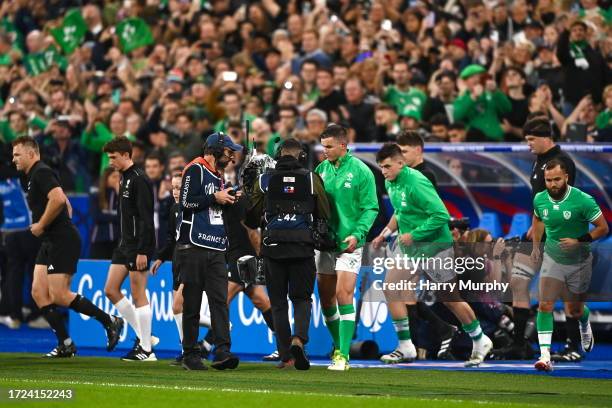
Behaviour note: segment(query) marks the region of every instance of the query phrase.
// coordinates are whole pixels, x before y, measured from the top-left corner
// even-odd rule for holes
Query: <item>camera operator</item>
[[[222,212],[222,206],[234,204],[237,196],[230,194],[231,188],[224,189],[222,171],[233,158],[235,152],[242,151],[242,147],[234,143],[230,137],[220,132],[215,132],[206,139],[204,156],[197,158],[188,165],[183,174],[177,226],[178,230],[176,247],[179,270],[183,285],[183,367],[188,370],[206,370],[200,358],[200,348],[197,342],[202,298],[202,292],[206,291],[210,306],[212,326],[215,338],[216,352],[212,367],[220,370],[237,368],[240,360],[230,352],[229,314],[227,303],[227,289],[228,281],[226,269],[225,253],[227,249],[227,239]]]
[[[306,154],[301,144],[295,139],[288,139],[280,146],[278,159],[275,170],[263,174],[255,185],[246,225],[254,229],[259,226],[262,213],[264,213],[265,225],[263,229],[261,254],[264,258],[266,277],[266,283],[272,306],[274,326],[276,330],[277,344],[281,360],[279,368],[295,366],[298,370],[307,370],[311,366],[304,352],[304,346],[308,341],[308,332],[311,315],[311,304],[316,272],[314,256],[315,243],[313,238],[312,227],[316,219],[328,220],[330,213],[329,203],[321,178],[304,168]],[[293,338],[288,317],[287,294],[293,303],[295,328]]]

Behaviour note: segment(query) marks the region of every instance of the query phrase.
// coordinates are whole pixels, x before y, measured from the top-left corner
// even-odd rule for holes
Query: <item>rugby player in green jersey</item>
[[[425,273],[434,283],[449,284],[456,281],[456,273],[446,260],[454,258],[453,241],[448,225],[450,215],[430,181],[418,171],[406,166],[399,146],[391,143],[384,145],[377,154],[376,159],[386,181],[385,184],[397,221],[402,252],[405,257],[418,258],[443,259],[443,262],[433,262],[433,267],[429,262],[419,267],[412,265],[405,269],[405,273]],[[471,356],[464,366],[469,367],[477,366],[481,363],[492,348],[492,342],[484,333],[471,307],[460,296],[458,290],[443,290],[436,293],[442,297],[445,305],[462,324],[463,330],[471,337],[473,344]],[[408,358],[416,356],[410,337],[408,319],[404,317],[403,321],[393,321],[400,340],[400,351],[406,352]]]
[[[592,269],[592,258],[590,242],[606,236],[609,230],[606,220],[593,197],[568,184],[568,173],[565,163],[555,158],[546,164],[544,173],[546,189],[534,197],[534,233],[532,259],[536,263],[540,257],[540,246],[542,234],[546,233],[539,288],[539,308],[537,318],[537,327],[541,356],[535,364],[536,369],[542,371],[552,371],[553,367],[550,355],[550,347],[553,329],[553,310],[555,301],[565,292],[567,293],[567,306],[572,318],[579,319],[582,347],[586,353],[592,350],[594,341],[589,319],[589,309],[585,306],[586,294],[590,284]],[[589,223],[595,224],[595,228],[589,232]]]
[[[360,160],[348,152],[348,130],[342,126],[335,124],[330,124],[321,135],[320,139],[326,159],[314,170],[322,179],[330,202],[332,213],[328,225],[336,234],[336,248],[332,251],[317,251],[316,257],[318,286],[322,309],[326,323],[333,340],[335,349],[331,365],[327,368],[334,371],[346,371],[349,367],[349,351],[355,328],[354,294],[357,277],[361,268],[362,252],[366,237],[378,214],[379,209],[374,176],[371,170]]]

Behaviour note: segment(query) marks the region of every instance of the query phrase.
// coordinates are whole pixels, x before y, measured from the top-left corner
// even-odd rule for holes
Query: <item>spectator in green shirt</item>
[[[460,122],[464,122],[468,129],[468,139],[483,141],[503,141],[504,131],[501,125],[501,117],[511,110],[511,104],[507,96],[498,89],[494,80],[483,77],[486,71],[482,66],[473,64],[468,66],[461,72],[460,77],[465,82],[466,90],[454,101],[454,120]]]
[[[598,133],[597,141],[608,141],[612,140],[612,84],[607,86],[604,90],[602,99],[605,105],[605,109],[597,115],[595,123]]]
[[[87,127],[81,136],[81,145],[88,150],[97,154],[101,154],[104,145],[115,137],[122,136],[128,137],[132,141],[136,140],[133,135],[128,134],[127,130],[126,119],[121,113],[116,112],[111,115],[108,127],[101,119],[103,119],[93,105],[90,105],[85,107],[88,111],[88,115],[91,119]],[[102,153],[100,164],[100,174],[102,174],[109,164],[108,155]]]
[[[412,74],[408,62],[404,60],[398,60],[393,65],[391,75],[393,80],[393,84],[385,88],[383,94],[383,101],[394,107],[397,113],[401,114],[404,109],[410,106],[420,114],[421,113],[427,97],[422,91],[415,87],[411,86],[411,82]],[[378,86],[383,86],[380,81]],[[385,73],[382,69],[379,73]]]

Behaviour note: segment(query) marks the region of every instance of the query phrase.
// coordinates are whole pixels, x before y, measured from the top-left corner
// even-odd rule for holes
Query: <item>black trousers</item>
[[[316,270],[314,257],[302,258],[276,259],[265,257],[266,284],[271,303],[278,350],[282,361],[287,361],[291,357],[289,351],[291,339],[291,329],[288,316],[288,295],[293,305],[294,315],[294,336],[300,338],[304,344],[308,342],[308,332],[310,323],[312,307],[312,296],[315,282]]]
[[[211,323],[217,353],[229,351],[231,344],[229,328],[229,311],[227,303],[228,280],[224,252],[216,251],[196,247],[176,251],[178,271],[181,277],[183,285],[183,349],[185,356],[199,354],[198,341],[200,313],[203,290],[207,294],[211,316]]]
[[[5,237],[6,259],[6,267],[1,271],[2,275],[0,279],[0,314],[9,316],[15,319],[22,320],[23,293],[24,277],[28,276],[32,277],[36,256],[40,246],[40,240],[33,236],[30,231],[19,231],[15,232],[6,233]]]

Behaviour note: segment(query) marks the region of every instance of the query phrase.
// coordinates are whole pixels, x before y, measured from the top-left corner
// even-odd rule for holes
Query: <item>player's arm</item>
[[[241,221],[242,226],[246,229],[249,240],[252,246],[255,251],[257,256],[259,256],[261,245],[261,237],[260,232],[256,229],[254,229],[250,228],[245,225],[244,221]]]
[[[396,214],[394,213],[388,223],[383,229],[379,235],[372,240],[372,244],[376,250],[381,246],[385,239],[387,239],[393,232],[397,230],[398,227]]]
[[[425,242],[434,233],[438,231],[443,227],[447,227],[450,217],[447,209],[432,184],[426,179],[418,179],[417,185],[411,190],[410,194],[413,198],[413,202],[421,207],[426,213],[428,217],[426,221],[414,230],[410,232],[414,241],[421,242]]]
[[[68,200],[61,187],[54,187],[47,194],[48,201],[44,212],[39,221],[32,225],[32,233],[36,236],[40,236],[46,227],[48,227],[61,212],[66,204],[67,200]]]
[[[181,190],[181,199],[183,208],[193,211],[202,211],[208,208],[215,202],[215,198],[214,194],[200,194],[197,192],[201,191],[202,168],[196,165],[192,165],[185,170],[185,174],[183,178]]]
[[[373,173],[368,169],[362,171],[361,176],[361,181],[359,187],[359,193],[360,201],[359,206],[361,215],[355,227],[349,237],[345,237],[345,241],[351,236],[356,239],[355,245],[363,239],[368,233],[378,215],[379,208],[378,203],[378,199],[376,193],[376,186]],[[351,252],[356,248],[352,248],[349,252]],[[349,249],[351,245],[349,241]]]
[[[591,222],[596,227],[588,233],[593,241],[607,236],[609,232],[609,227],[605,218],[602,213],[598,218]]]
[[[252,229],[256,229],[260,226],[264,205],[264,195],[260,187],[260,182],[258,178],[255,183],[253,190],[253,192],[250,197],[250,205],[247,211],[245,222],[245,226]]]
[[[142,178],[138,178],[134,186],[135,192],[134,196],[136,200],[138,215],[139,233],[138,254],[145,254],[149,252],[151,248],[151,242],[155,242],[154,233],[154,203],[152,190],[147,184],[146,180]]]
[[[545,227],[542,221],[534,211],[533,221],[532,228],[533,226],[532,239],[532,251],[531,256],[532,260],[536,265],[539,261],[540,255],[540,246],[542,237],[544,233]]]

